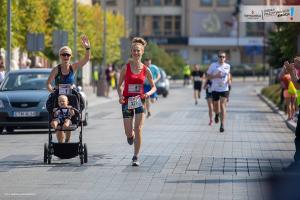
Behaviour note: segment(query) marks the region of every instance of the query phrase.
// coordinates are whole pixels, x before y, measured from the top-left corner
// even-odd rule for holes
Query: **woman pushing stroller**
[[[84,58],[75,63],[72,64],[70,63],[72,55],[72,51],[68,46],[64,46],[60,48],[59,53],[59,55],[61,62],[60,64],[53,68],[48,78],[47,83],[47,88],[49,92],[54,93],[55,91],[60,89],[60,87],[66,87],[66,85],[70,86],[70,89],[74,88],[75,82],[75,75],[78,69],[83,67],[90,59],[91,54],[90,51],[90,43],[87,37],[86,36],[82,36],[81,38],[82,44],[86,51]],[[56,131],[56,135],[59,142],[63,142],[64,141],[68,142],[70,137],[71,132],[70,131],[66,131],[66,137],[64,135],[64,131]],[[52,81],[55,81],[55,87],[53,88],[51,84]],[[66,138],[66,139],[67,140],[63,140],[62,138]]]

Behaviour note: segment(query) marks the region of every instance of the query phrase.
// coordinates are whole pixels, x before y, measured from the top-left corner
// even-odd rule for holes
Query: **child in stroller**
[[[72,116],[76,115],[75,114],[74,109],[73,107],[68,105],[69,103],[68,99],[66,95],[60,95],[58,98],[58,107],[53,109],[54,117],[54,118],[51,122],[51,127],[56,130],[57,130],[56,134],[58,142],[61,143],[65,142],[69,142],[70,138],[70,131],[66,132],[66,135],[64,139],[64,131],[62,130],[67,130],[72,122],[71,121]]]
[[[47,109],[49,113],[49,137],[48,143],[44,143],[44,163],[51,164],[52,154],[61,159],[69,159],[74,157],[79,156],[81,164],[86,163],[88,160],[87,144],[83,143],[82,131],[83,133],[82,111],[84,108],[84,106],[81,95],[74,89],[68,94],[61,94],[58,90],[50,94],[46,104]],[[71,131],[75,131],[79,127],[79,141],[70,142]],[[52,139],[53,128],[55,130],[58,142],[53,142]],[[65,139],[64,132],[67,134]]]

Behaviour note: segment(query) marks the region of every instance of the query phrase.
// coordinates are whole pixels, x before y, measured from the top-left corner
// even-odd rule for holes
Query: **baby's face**
[[[61,107],[66,107],[68,104],[68,99],[64,97],[59,97],[58,101],[58,105]]]

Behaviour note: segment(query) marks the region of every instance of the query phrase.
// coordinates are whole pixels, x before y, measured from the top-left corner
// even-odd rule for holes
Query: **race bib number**
[[[225,85],[223,81],[220,81],[218,84],[219,87],[224,87]]]
[[[68,95],[72,93],[72,89],[71,84],[59,84],[59,94],[61,94]]]
[[[139,93],[141,90],[143,85],[139,84],[128,84],[128,92],[131,93]]]
[[[201,77],[197,76],[195,76],[194,79],[194,81],[201,81]]]
[[[212,88],[210,87],[208,87],[208,93],[212,93]]]
[[[128,100],[128,109],[134,109],[140,107],[142,107],[143,106],[140,96],[136,96],[134,97],[129,97]]]

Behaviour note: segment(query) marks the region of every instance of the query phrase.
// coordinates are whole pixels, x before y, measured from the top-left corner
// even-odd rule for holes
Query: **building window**
[[[218,0],[217,3],[218,6],[229,6],[230,2],[229,0]]]
[[[117,4],[116,0],[106,0],[106,5],[109,6],[116,6]]]
[[[164,5],[169,6],[173,6],[173,0],[165,0],[164,3]]]
[[[181,6],[181,0],[175,0],[175,5],[177,6]]]
[[[181,34],[181,16],[176,16],[175,19],[175,30],[174,31],[176,36],[180,36]]]
[[[205,64],[210,64],[214,62],[217,62],[218,60],[218,54],[220,51],[220,50],[210,49],[203,49],[202,52],[202,63]],[[226,59],[230,59],[230,51],[228,50],[222,50],[223,51],[226,53]]]
[[[164,34],[168,36],[168,35],[172,35],[172,27],[173,21],[172,23],[173,19],[172,21],[172,16],[165,16],[164,19]]]
[[[161,0],[153,0],[153,2],[152,2],[154,6],[161,6],[162,4]]]
[[[152,24],[153,30],[153,35],[158,36],[162,34],[162,21],[160,16],[153,16],[153,22],[152,20],[153,26]]]
[[[213,5],[213,1],[211,0],[200,0],[200,6],[212,6]]]
[[[142,5],[145,6],[150,6],[151,5],[151,1],[149,0],[141,0]]]
[[[264,32],[263,33],[264,29],[264,23],[260,22],[261,23],[246,23],[246,35],[249,36],[263,36]]]

